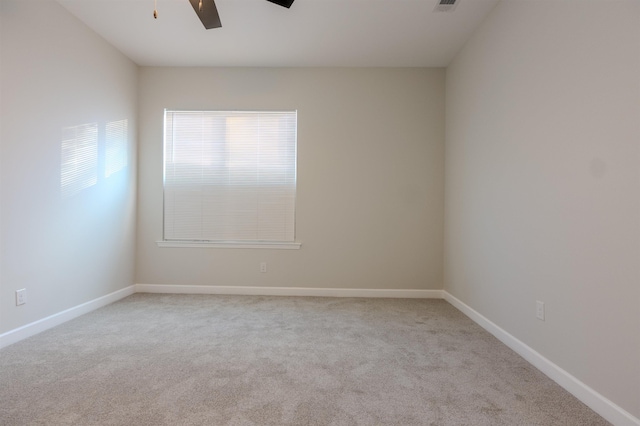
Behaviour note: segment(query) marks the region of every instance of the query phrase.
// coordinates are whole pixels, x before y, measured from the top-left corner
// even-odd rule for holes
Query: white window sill
[[[210,241],[157,241],[156,243],[158,247],[169,248],[222,248],[231,249],[235,248],[248,249],[278,249],[295,250],[300,249],[302,243],[294,242],[240,242]]]

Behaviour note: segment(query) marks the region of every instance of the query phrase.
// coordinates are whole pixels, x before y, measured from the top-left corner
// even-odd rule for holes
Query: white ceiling
[[[157,0],[158,20],[153,19],[154,0],[58,0],[64,7],[139,65],[146,66],[295,66],[370,67],[442,67],[447,65],[499,0],[460,0],[452,13],[434,12],[437,0],[295,0],[290,10],[263,0],[215,0],[223,28],[205,30],[188,0]]]

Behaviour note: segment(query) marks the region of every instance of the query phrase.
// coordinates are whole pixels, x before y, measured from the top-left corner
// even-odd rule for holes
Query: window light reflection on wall
[[[105,177],[107,178],[113,174],[123,169],[127,166],[128,136],[128,122],[127,118],[122,120],[114,121],[107,123],[106,127],[105,168]]]
[[[91,123],[68,127],[62,129],[61,156],[61,170],[60,185],[62,198],[68,198],[97,183],[98,171],[98,127],[97,123]]]

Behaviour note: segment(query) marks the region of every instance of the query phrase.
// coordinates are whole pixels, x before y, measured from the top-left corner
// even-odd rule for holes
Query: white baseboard
[[[125,288],[60,312],[39,320],[9,331],[0,335],[0,348],[2,348],[56,326],[102,307],[135,293],[135,286],[130,286]]]
[[[294,296],[350,297],[393,298],[443,298],[443,290],[429,290],[407,289],[400,290],[380,289],[356,289],[322,288],[272,287],[220,286],[166,285],[136,284],[112,293],[14,329],[0,335],[0,348],[10,345],[114,302],[135,293],[157,293],[251,295]]]
[[[141,293],[163,293],[186,294],[215,294],[238,295],[296,296],[342,297],[392,298],[443,298],[443,290],[402,289],[397,290],[391,289],[367,289],[317,288],[283,287],[228,286],[212,286],[178,285],[135,284],[135,291]]]
[[[448,292],[443,290],[443,298],[510,348],[597,413],[615,426],[640,426],[640,420],[588,386],[503,329]]]
[[[352,289],[330,288],[272,287],[171,285],[136,284],[117,291],[7,332],[0,335],[0,348],[5,347],[133,294],[138,293],[210,294],[247,295],[342,297],[397,298],[427,298],[444,299],[462,312],[557,383],[611,423],[617,426],[640,426],[640,420],[594,390],[470,307],[444,290],[394,289]]]

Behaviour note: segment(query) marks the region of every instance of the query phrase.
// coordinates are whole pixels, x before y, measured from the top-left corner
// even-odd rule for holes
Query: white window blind
[[[297,112],[178,111],[165,109],[164,159],[164,241],[260,242],[293,242],[295,225]]]

